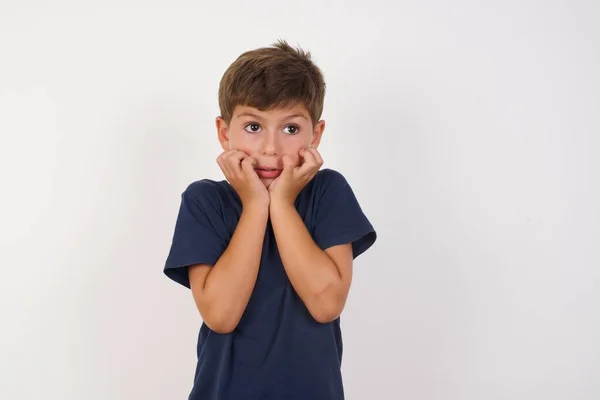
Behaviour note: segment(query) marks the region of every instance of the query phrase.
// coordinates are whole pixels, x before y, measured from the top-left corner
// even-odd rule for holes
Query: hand
[[[300,166],[296,166],[291,157],[284,155],[283,160],[284,167],[281,175],[270,184],[268,189],[272,202],[285,203],[283,204],[293,205],[297,196],[306,185],[312,180],[323,164],[322,158],[316,148],[310,147],[309,148],[300,150],[299,155],[303,161]]]
[[[269,193],[254,169],[257,161],[242,151],[234,150],[230,150],[222,153],[217,159],[218,164],[227,179],[240,197],[243,207],[253,206],[255,205],[268,207],[270,200]]]

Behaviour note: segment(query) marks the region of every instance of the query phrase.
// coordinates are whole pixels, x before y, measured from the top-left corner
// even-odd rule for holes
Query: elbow
[[[317,302],[314,306],[309,308],[309,311],[314,320],[319,323],[324,324],[332,322],[336,320],[340,316],[343,309],[343,304],[339,304],[338,302]]]
[[[315,321],[321,324],[326,324],[335,321],[340,315],[340,313],[316,313],[312,314]]]
[[[206,296],[196,293],[195,293],[194,297],[197,309],[203,322],[210,330],[220,334],[228,334],[233,332],[236,328],[239,322],[240,318],[236,318],[234,313],[217,305],[215,301],[210,301]]]
[[[330,284],[324,289],[313,296],[310,304],[306,304],[309,311],[314,320],[322,324],[329,323],[339,318],[345,306],[347,292],[339,290],[339,287]]]
[[[206,324],[213,332],[224,335],[232,333],[235,329],[235,326],[223,324],[212,324],[205,321]]]
[[[203,316],[201,312],[202,319],[209,329],[216,333],[223,334],[230,334],[236,329],[237,325],[237,321],[235,321],[231,318],[227,318],[224,314],[218,315],[204,315]]]
[[[215,307],[215,304],[208,303],[198,304],[197,303],[200,316],[204,323],[210,330],[220,334],[230,334],[236,329],[240,318],[235,318],[234,313],[229,310],[225,310],[220,307]]]

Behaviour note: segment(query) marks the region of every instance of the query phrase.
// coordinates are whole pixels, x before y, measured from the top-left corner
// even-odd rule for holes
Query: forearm
[[[210,319],[214,327],[224,332],[232,331],[237,325],[246,307],[256,282],[261,256],[269,209],[265,207],[249,208],[243,210],[235,231],[227,248],[214,266],[210,270],[205,281],[201,296],[205,305],[204,320]]]
[[[338,316],[345,301],[345,291],[339,269],[334,262],[314,241],[301,218],[292,204],[271,204],[270,210],[271,220],[280,255],[286,272],[294,288],[307,307],[312,316],[319,322],[327,322],[334,319]]]

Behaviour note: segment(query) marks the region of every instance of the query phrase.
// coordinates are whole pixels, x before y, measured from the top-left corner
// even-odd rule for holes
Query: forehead
[[[276,120],[288,118],[295,116],[304,117],[305,119],[310,120],[310,115],[304,104],[293,104],[293,105],[282,107],[275,107],[264,110],[260,110],[254,107],[248,106],[243,106],[239,105],[235,107],[233,114],[233,118],[248,116],[254,116],[263,119],[274,119]]]

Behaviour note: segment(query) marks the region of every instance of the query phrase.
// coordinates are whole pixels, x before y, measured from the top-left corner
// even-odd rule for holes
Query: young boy
[[[350,288],[353,259],[368,249],[376,241],[376,234],[344,177],[336,171],[321,168],[323,161],[317,149],[326,124],[320,119],[324,103],[325,85],[321,71],[311,60],[310,53],[290,47],[285,41],[272,46],[243,53],[225,72],[219,87],[220,116],[216,120],[218,138],[224,151],[217,160],[226,180],[216,181],[205,179],[193,183],[184,191],[171,247],[164,270],[168,277],[189,288],[204,322],[200,329],[197,350],[198,361],[190,400],[340,400],[344,398],[341,373],[342,343],[339,318]]]

